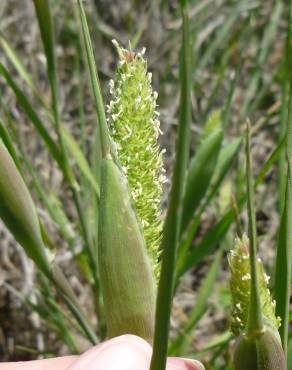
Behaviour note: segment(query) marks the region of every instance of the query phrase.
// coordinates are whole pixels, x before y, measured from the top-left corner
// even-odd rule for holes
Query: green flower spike
[[[251,273],[249,259],[249,239],[245,236],[241,239],[237,239],[235,249],[229,254],[229,262],[231,270],[231,282],[230,282],[232,298],[232,314],[231,331],[238,337],[235,344],[233,358],[235,370],[286,370],[285,359],[278,330],[280,323],[280,319],[275,316],[275,301],[272,300],[270,292],[267,286],[269,278],[265,273],[261,260],[257,259],[256,267],[258,280],[262,322],[262,328],[251,329],[249,315],[251,311],[249,306],[253,304],[250,293],[251,287]]]
[[[117,48],[120,60],[114,80],[110,80],[110,92],[112,99],[107,108],[110,131],[113,142],[120,165],[127,179],[134,206],[145,238],[148,254],[152,261],[155,277],[159,277],[158,250],[162,234],[161,210],[160,206],[162,186],[165,181],[164,171],[162,161],[162,152],[157,144],[158,137],[161,132],[158,118],[159,114],[156,110],[157,93],[152,90],[151,83],[152,75],[147,70],[147,63],[143,56],[145,49],[138,53],[121,48],[114,39],[113,43]]]
[[[235,249],[229,254],[229,261],[231,272],[231,279],[230,284],[232,300],[232,319],[231,328],[234,334],[238,337],[234,346],[233,359],[235,370],[287,370],[286,361],[278,330],[281,321],[275,316],[275,302],[272,300],[268,286],[269,277],[265,274],[262,262],[257,256],[257,247],[256,214],[254,204],[254,200],[252,168],[250,124],[247,120],[246,135],[246,180],[247,190],[249,239],[245,236],[236,240]]]
[[[231,330],[236,337],[245,332],[247,326],[250,297],[250,284],[251,280],[249,258],[249,240],[246,235],[243,235],[242,239],[237,238],[235,242],[235,248],[230,253],[228,257],[231,273],[230,286],[232,299]],[[259,257],[257,260],[257,269],[259,285],[259,289],[264,325],[276,332],[280,326],[280,318],[275,316],[275,302],[272,298],[268,288],[269,276],[264,271],[263,265]]]

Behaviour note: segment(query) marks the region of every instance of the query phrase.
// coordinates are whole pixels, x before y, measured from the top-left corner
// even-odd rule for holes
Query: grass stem
[[[170,317],[173,293],[173,287],[176,253],[181,221],[182,204],[186,172],[189,155],[189,150],[190,142],[189,136],[191,120],[191,57],[192,49],[189,34],[189,26],[187,6],[187,1],[182,1],[181,5],[183,22],[183,36],[180,67],[181,90],[179,123],[176,150],[176,155],[172,180],[172,187],[170,193],[170,199],[164,227],[162,243],[162,258],[161,275],[159,283],[156,311],[154,342],[150,370],[164,370],[166,365]]]
[[[263,327],[263,323],[259,290],[259,285],[257,273],[257,240],[256,223],[254,193],[254,189],[252,171],[251,146],[250,133],[250,125],[247,121],[246,142],[246,150],[247,192],[248,213],[249,233],[249,246],[250,268],[251,273],[250,290],[249,317],[248,315],[248,334],[251,335],[261,331]]]

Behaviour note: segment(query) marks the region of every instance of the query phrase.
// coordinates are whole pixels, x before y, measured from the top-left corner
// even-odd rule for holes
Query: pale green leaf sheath
[[[147,71],[147,63],[143,57],[144,51],[136,54],[119,46],[116,41],[113,41],[119,53],[120,60],[114,81],[110,80],[110,92],[112,99],[107,108],[111,135],[120,165],[127,179],[134,207],[141,225],[146,243],[148,254],[153,263],[155,276],[159,276],[158,249],[161,238],[162,227],[160,203],[163,182],[165,181],[164,171],[162,163],[162,152],[159,148],[157,141],[160,131],[160,125],[156,108],[157,93],[152,91],[151,82],[151,73]]]
[[[236,337],[245,332],[247,324],[250,299],[250,286],[251,280],[249,258],[249,239],[244,234],[242,239],[237,238],[235,242],[235,248],[230,253],[228,258],[231,272],[230,284],[232,300],[231,325],[231,330]],[[276,302],[272,298],[268,288],[269,276],[264,271],[263,265],[259,257],[257,260],[257,270],[258,274],[259,288],[264,325],[269,327],[276,333],[280,326],[280,318],[275,315]]]

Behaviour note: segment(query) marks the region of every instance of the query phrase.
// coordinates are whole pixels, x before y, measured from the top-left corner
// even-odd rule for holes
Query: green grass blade
[[[214,39],[208,46],[205,50],[204,54],[203,54],[198,63],[198,68],[200,69],[205,68],[219,46],[220,45],[229,37],[231,33],[230,31],[239,16],[240,15],[236,13],[234,14],[230,14],[230,16],[226,17],[226,20],[222,26],[218,31],[215,38]]]
[[[222,258],[224,249],[225,248],[221,247],[210,268],[207,275],[202,284],[197,296],[195,305],[190,313],[189,318],[187,322],[182,329],[182,333],[177,337],[170,347],[169,351],[170,355],[178,356],[182,356],[187,354],[190,343],[192,338],[191,333],[194,329],[197,323],[206,311],[207,301],[212,292],[216,279]]]
[[[218,67],[218,71],[216,77],[216,82],[215,80],[213,87],[212,85],[211,91],[208,97],[206,107],[203,112],[200,118],[200,121],[204,122],[208,116],[209,112],[212,111],[214,104],[215,99],[217,98],[220,93],[220,87],[221,89],[224,82],[225,84],[227,77],[228,68],[228,64],[230,57],[230,56],[228,52],[226,52],[221,63],[220,67]],[[223,123],[222,126],[223,128]]]
[[[62,136],[63,134],[65,144],[68,149],[68,150],[76,162],[79,168],[85,177],[89,182],[95,191],[98,197],[99,197],[100,193],[100,190],[99,185],[94,176],[92,170],[91,170],[87,161],[82,151],[72,135],[70,134],[68,130],[62,129]]]
[[[85,318],[78,306],[78,302],[72,290],[61,272],[55,264],[52,264],[43,238],[44,234],[44,230],[41,226],[33,201],[21,175],[18,171],[11,156],[2,141],[0,144],[0,157],[1,161],[0,166],[0,216],[15,238],[24,249],[27,254],[44,274],[54,283],[70,308],[86,334],[93,344],[97,339],[87,323]]]
[[[69,162],[63,137],[59,110],[58,105],[57,75],[56,71],[55,48],[54,36],[52,20],[49,3],[49,0],[33,0],[34,3],[40,31],[47,63],[47,72],[51,90],[51,102],[55,126],[56,131],[58,138],[62,159],[62,165],[65,177],[69,182],[72,188],[76,183]]]
[[[85,108],[85,96],[86,86],[82,73],[79,59],[81,59],[82,51],[80,46],[77,50],[79,51],[76,58],[76,67],[78,79],[77,93],[78,95],[78,106],[79,122],[80,142],[81,142],[80,146],[83,152],[86,153],[87,143],[86,125]]]
[[[173,291],[173,281],[175,265],[175,259],[178,240],[180,229],[182,206],[183,195],[186,172],[189,157],[191,113],[191,64],[191,60],[192,46],[189,33],[189,21],[188,16],[187,1],[182,1],[183,32],[183,36],[180,65],[181,96],[180,99],[180,111],[178,133],[176,148],[176,154],[169,205],[165,222],[162,243],[162,258],[161,275],[159,283],[156,311],[156,316],[154,342],[153,352],[150,369],[153,370],[164,370],[166,362],[170,316]]]
[[[211,254],[215,247],[222,241],[228,230],[233,220],[233,211],[228,211],[209,231],[203,238],[185,257],[181,266],[178,266],[176,279],[179,279],[182,275],[201,261],[205,257]],[[243,202],[239,202],[239,207],[243,205]]]
[[[82,2],[82,0],[78,0],[78,7],[80,19],[82,27],[83,36],[86,53],[88,68],[89,66],[90,78],[95,106],[96,107],[99,124],[99,129],[101,141],[103,156],[104,157],[110,153],[110,141],[106,119],[104,106],[99,82],[97,72],[91,40],[88,26],[85,13]]]
[[[98,130],[96,129],[92,152],[92,171],[96,180],[98,184],[100,184],[101,176],[100,170],[101,166],[102,156],[100,141],[100,137],[98,133]],[[94,226],[99,224],[99,209],[98,200],[95,196],[93,199],[93,214],[91,218],[91,232],[95,241],[96,252],[97,250],[99,234],[98,236],[98,230],[99,229]]]
[[[61,340],[65,342],[72,353],[79,353],[79,349],[76,340],[70,331],[72,325],[75,329],[76,325],[75,322],[69,317],[61,306],[57,303],[56,298],[53,294],[48,280],[44,276],[40,274],[39,278],[40,280],[40,290],[39,294],[37,298],[37,305],[28,300],[26,301],[31,307],[35,311],[36,311],[45,322],[49,322],[54,328]],[[71,325],[69,330],[68,323],[72,324]],[[81,330],[78,326],[76,330]]]
[[[31,77],[26,69],[23,64],[21,60],[18,56],[15,51],[6,40],[2,34],[0,34],[0,43],[2,47],[4,52],[21,77],[27,84],[30,88],[34,90],[34,86]]]
[[[222,131],[217,129],[205,139],[202,143],[193,159],[191,160],[186,181],[183,203],[181,233],[183,233],[189,224],[194,215],[194,213],[208,189],[217,161],[220,150],[222,139]]]
[[[74,238],[68,227],[70,223],[66,216],[64,211],[61,206],[59,199],[55,196],[53,192],[48,192],[42,185],[26,154],[22,148],[20,148],[20,152],[24,163],[31,178],[33,186],[39,198],[43,203],[52,219],[55,223],[63,238],[72,246],[75,242]]]
[[[14,66],[18,72],[20,76],[26,83],[32,92],[34,96],[39,102],[45,110],[46,114],[50,121],[54,122],[54,118],[46,103],[39,94],[37,89],[27,70],[21,61],[15,50],[7,43],[3,36],[0,35],[0,41],[3,48],[7,56]],[[91,184],[99,196],[99,188],[90,169],[89,165],[83,153],[79,148],[77,142],[64,126],[62,129],[62,133],[68,152],[74,157],[75,161],[81,172],[87,179]],[[84,118],[83,115],[81,121],[84,126]]]
[[[286,184],[285,202],[280,224],[276,263],[275,284],[276,314],[280,316],[282,320],[282,324],[279,330],[285,355],[287,355],[288,332],[289,326],[289,310],[291,287],[291,274],[292,252],[292,235],[291,231],[292,219],[292,75],[291,73],[287,125],[286,150],[287,171]]]
[[[15,94],[18,102],[21,107],[26,114],[45,143],[50,153],[63,171],[63,167],[61,154],[57,145],[51,137],[48,130],[28,99],[16,83],[6,68],[0,63],[0,72]],[[98,196],[99,192],[99,186],[96,181],[87,161],[79,147],[77,142],[65,127],[62,128],[62,133],[64,137],[65,144],[75,160],[77,165],[82,173],[92,185]],[[52,115],[47,106],[45,106],[43,101],[40,101],[44,108],[49,119],[52,120]],[[32,89],[36,91],[35,88]]]
[[[68,150],[73,156],[81,172],[88,180],[95,190],[99,197],[99,187],[97,183],[94,179],[94,176],[90,169],[90,167],[78,144],[74,138],[65,127],[62,127],[62,134],[64,137],[65,144]],[[53,116],[47,105],[41,97],[29,75],[29,74],[16,53],[8,44],[0,34],[0,41],[4,44],[2,45],[7,54],[7,55],[11,60],[19,73],[21,78],[26,82],[34,95],[45,109],[46,114],[50,121],[54,122]],[[45,134],[45,126],[37,115],[35,111],[34,112],[32,106],[16,84],[7,70],[5,68],[5,77],[10,81],[7,81],[13,89],[15,93],[21,100],[23,109],[28,108],[25,112],[27,113],[32,122],[39,125],[43,134]],[[42,137],[49,142],[53,141],[48,138]],[[59,161],[61,164],[61,159]]]
[[[228,331],[223,332],[225,333],[220,334],[209,342],[205,348],[203,350],[196,352],[196,357],[209,352],[213,353],[213,350],[228,344],[233,339],[233,335]],[[231,370],[228,366],[228,369],[224,368],[224,369],[225,370]],[[220,370],[223,370],[223,368],[220,367]]]
[[[61,154],[59,149],[57,145],[50,136],[49,132],[38,115],[33,108],[32,105],[16,83],[6,68],[0,62],[0,73],[5,79],[7,83],[14,92],[18,102],[22,109],[28,117],[41,137],[44,141],[49,151],[52,156],[57,162],[62,169],[62,163]]]
[[[46,189],[44,189],[27,156],[24,150],[20,137],[16,131],[14,122],[11,116],[7,112],[8,123],[9,121],[9,126],[13,134],[13,139],[16,144],[18,148],[23,162],[31,177],[32,183],[40,199],[45,206],[64,238],[72,245],[73,239],[72,233],[70,233],[68,227],[70,223],[61,207],[61,202],[51,193],[48,197],[48,193]],[[13,147],[12,140],[10,136],[9,138],[10,142],[9,146],[11,146],[14,152],[14,156],[12,156],[16,164],[19,163],[18,157]],[[0,138],[1,136],[1,120],[0,122]],[[9,135],[8,131],[6,129],[6,135]]]
[[[242,62],[240,60],[237,67],[234,75],[232,76],[228,93],[227,98],[225,101],[224,106],[222,110],[222,128],[226,128],[229,122],[229,118],[231,113],[232,104],[234,97],[236,88],[240,73],[241,69]]]
[[[255,181],[255,187],[262,183],[266,175],[269,171],[271,167],[275,162],[276,160],[280,158],[281,155],[284,150],[286,142],[286,135],[285,135],[272,153],[268,159],[265,163],[261,171],[257,177]]]
[[[208,232],[198,244],[187,254],[185,256],[181,262],[177,267],[176,280],[177,280],[186,272],[191,268],[201,261],[201,260],[212,252],[218,244],[218,243],[222,241],[228,230],[233,220],[233,211],[229,210],[222,217]],[[271,154],[267,161],[261,170],[255,181],[255,188],[261,184],[270,170],[273,165],[278,159],[280,154],[284,147],[283,143],[280,143]],[[244,205],[246,201],[246,196],[239,198],[238,205],[240,211]]]
[[[53,29],[52,22],[48,0],[33,0],[35,7],[39,25],[40,30],[44,48],[47,62],[47,67],[50,80],[54,80],[56,71],[55,59],[54,50],[54,44]]]
[[[251,108],[255,109],[255,98],[259,102],[258,96],[259,95],[259,85],[261,78],[263,65],[265,64],[271,48],[275,40],[277,28],[281,19],[281,14],[283,10],[283,5],[281,1],[276,1],[273,11],[271,13],[271,17],[269,22],[267,23],[262,41],[259,47],[259,52],[257,60],[257,66],[256,70],[253,74],[251,79],[248,84],[245,94],[245,98],[243,102],[241,111],[240,113],[242,118],[244,118],[252,112]]]
[[[229,171],[232,165],[233,161],[237,155],[239,151],[242,142],[242,138],[237,138],[220,150],[217,165],[214,172],[209,189],[209,193],[203,203],[199,210],[198,214],[193,222],[189,228],[186,238],[181,243],[179,249],[177,262],[177,266],[181,266],[188,251],[191,246],[194,237],[200,223],[201,217],[206,208],[211,202],[214,197],[218,191],[220,186],[226,175]],[[178,282],[176,280],[176,285]]]
[[[291,63],[291,50],[292,28],[292,1],[290,0],[288,3],[287,25],[287,30],[285,44],[285,52],[282,65],[283,70],[282,83],[282,92],[281,90],[282,97],[282,101],[280,118],[279,139],[279,143],[285,135],[286,129],[287,113],[288,109],[287,105],[288,105],[289,83],[289,74]],[[279,205],[280,213],[282,214],[284,207],[285,198],[286,178],[286,163],[285,152],[282,152],[279,162]]]
[[[250,289],[250,297],[248,317],[247,330],[248,335],[253,335],[259,332],[263,329],[263,321],[261,307],[261,302],[257,269],[257,241],[256,218],[254,195],[254,184],[252,170],[251,136],[249,122],[247,122],[246,143],[246,174],[247,196],[248,222],[249,246],[250,276],[251,274]]]
[[[235,139],[221,149],[219,155],[216,168],[215,168],[212,181],[210,187],[210,194],[207,198],[209,204],[214,195],[218,191],[221,184],[226,174],[231,168],[233,162],[237,156],[242,143],[242,138],[239,137]]]
[[[21,173],[21,167],[16,151],[15,151],[11,137],[8,131],[5,127],[3,123],[0,118],[0,137],[10,154],[19,172]]]
[[[42,39],[47,61],[47,68],[48,76],[51,88],[52,107],[55,125],[61,151],[64,174],[66,179],[69,183],[78,215],[83,235],[85,242],[84,247],[86,250],[88,255],[93,276],[97,287],[99,285],[97,275],[97,268],[95,263],[95,259],[93,255],[93,250],[92,241],[89,234],[84,210],[80,195],[80,189],[69,163],[61,122],[58,106],[58,100],[57,81],[55,57],[54,53],[55,49],[52,22],[49,4],[48,0],[34,0],[35,7],[37,16]],[[80,156],[79,154],[78,159],[80,164]]]

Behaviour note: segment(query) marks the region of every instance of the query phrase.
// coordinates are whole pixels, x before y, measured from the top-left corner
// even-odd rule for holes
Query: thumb
[[[124,370],[148,370],[152,350],[149,344],[140,338],[132,335],[123,335],[107,341],[91,349],[83,354],[70,366],[65,370],[117,370],[115,369]]]
[[[96,347],[94,347],[82,355],[70,366],[65,370],[117,370],[149,370],[152,350],[149,344],[142,339],[133,335],[124,335],[110,340]],[[167,370],[203,370],[204,368],[201,364],[196,361],[180,359],[178,358],[172,358],[167,360]]]

